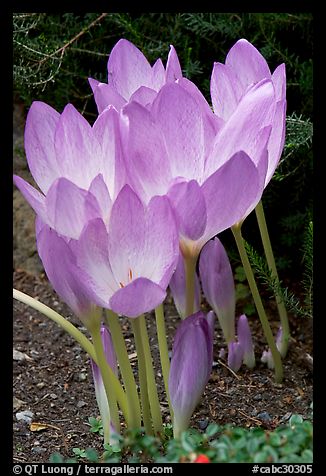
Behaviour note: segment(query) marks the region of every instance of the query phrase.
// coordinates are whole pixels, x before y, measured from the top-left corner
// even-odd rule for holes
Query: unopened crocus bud
[[[237,331],[239,344],[240,344],[243,350],[243,363],[249,368],[254,368],[255,364],[255,357],[252,339],[251,333],[247,317],[244,314],[239,317],[237,325]]]
[[[240,369],[243,359],[243,349],[240,343],[235,341],[228,343],[228,366],[235,372],[236,372]]]
[[[181,432],[187,429],[192,414],[201,397],[210,375],[213,361],[213,328],[212,323],[214,315],[205,316],[202,312],[197,312],[181,322],[176,332],[173,346],[169,380],[169,391],[174,414],[174,420],[173,425],[175,438],[179,436]]]
[[[274,369],[274,361],[270,349],[267,351],[263,351],[262,357],[261,358],[261,362],[266,363],[269,369]],[[280,327],[277,334],[276,339],[276,346],[279,352],[282,344],[282,327]]]
[[[207,300],[217,316],[227,343],[235,341],[235,289],[232,271],[227,254],[222,244],[217,237],[207,243],[204,247],[200,256],[199,265],[200,277],[204,294]]]
[[[102,421],[105,441],[108,442],[115,430],[111,422],[109,406],[103,381],[100,370],[96,363],[91,358],[91,365],[94,383],[96,398]],[[115,353],[110,332],[105,326],[101,326],[101,337],[104,351],[108,365],[110,366],[115,375],[118,375],[117,362]]]
[[[174,301],[178,313],[183,320],[186,316],[186,282],[184,260],[180,252],[177,267],[170,281],[169,285]],[[200,307],[200,287],[199,280],[197,274],[195,274],[195,285],[194,308],[194,312],[199,311]]]

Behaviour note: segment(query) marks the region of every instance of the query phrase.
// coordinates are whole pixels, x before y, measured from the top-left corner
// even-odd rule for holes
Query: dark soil
[[[13,393],[14,462],[48,462],[50,455],[57,451],[70,458],[74,447],[84,448],[93,447],[102,450],[102,437],[89,431],[88,417],[98,415],[91,372],[88,358],[78,344],[54,323],[33,309],[14,301],[14,349],[27,355],[23,361],[14,360]],[[312,322],[290,316],[291,336],[289,351],[284,363],[284,381],[280,386],[274,383],[273,372],[260,362],[260,356],[266,347],[257,315],[253,315],[249,318],[255,345],[257,364],[252,371],[242,367],[236,376],[228,367],[224,360],[219,359],[219,353],[224,344],[220,328],[216,323],[214,350],[214,367],[203,398],[192,419],[192,426],[203,429],[211,422],[247,427],[260,426],[267,429],[272,429],[284,422],[295,412],[306,417],[311,417],[312,387],[312,369],[307,354],[312,355]],[[68,307],[58,299],[47,280],[35,249],[34,214],[17,189],[14,189],[14,287],[37,298],[74,322],[82,331],[86,331],[72,315]],[[26,160],[22,153],[22,123],[20,111],[16,109],[14,144],[14,171],[32,183],[26,165]],[[147,322],[164,419],[168,422],[168,411],[160,372],[154,315],[147,315]],[[171,349],[176,327],[180,321],[169,296],[165,306],[168,340]],[[33,413],[32,422],[46,425],[38,432],[28,423],[17,420],[16,413],[28,410]],[[277,312],[273,303],[268,302],[267,309],[275,334],[278,325]],[[123,320],[123,326],[129,352],[134,352],[132,335],[127,320]],[[132,362],[136,373],[136,358]],[[238,316],[243,311],[239,308]]]

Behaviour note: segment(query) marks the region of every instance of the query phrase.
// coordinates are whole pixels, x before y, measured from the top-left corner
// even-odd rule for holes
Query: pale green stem
[[[279,281],[278,276],[276,265],[272,248],[264,212],[262,201],[260,201],[256,207],[255,211],[262,240],[264,250],[268,266],[271,272],[271,276]],[[276,292],[275,295],[276,301],[281,323],[282,331],[282,342],[280,347],[280,351],[283,358],[286,356],[290,334],[289,323],[286,308],[283,300],[279,293]]]
[[[13,289],[13,298],[33,308],[52,320],[58,324],[80,344],[81,346],[95,362],[97,365],[97,360],[94,349],[93,344],[89,341],[85,335],[66,319],[55,311],[32,297],[18,290]]]
[[[260,320],[267,343],[271,351],[275,366],[275,380],[277,383],[281,383],[283,378],[283,370],[281,357],[274,340],[273,334],[270,327],[262,302],[255,280],[253,272],[245,249],[244,242],[241,231],[241,224],[237,224],[232,227],[232,231],[234,236],[241,259],[251,291]]]
[[[107,361],[103,346],[100,329],[100,321],[97,326],[96,324],[90,326],[89,330],[91,334],[95,351],[97,356],[98,366],[100,370],[106,394],[109,406],[111,420],[116,431],[120,434],[120,423],[118,411],[117,402],[116,396],[109,375],[109,371],[110,367]]]
[[[81,332],[72,324],[62,316],[52,309],[30,296],[13,288],[13,298],[33,308],[52,320],[62,327],[63,329],[75,339],[94,361],[98,366],[98,361],[93,344],[89,341],[85,335]],[[126,414],[126,396],[119,381],[111,369],[109,367],[110,378],[112,382],[112,385],[117,396],[119,404],[124,414]]]
[[[165,389],[168,401],[171,419],[171,422],[173,419],[173,410],[170,399],[168,383],[169,380],[170,364],[167,341],[166,330],[164,316],[163,304],[161,304],[155,309],[156,323],[158,340],[160,356],[163,377]]]
[[[111,334],[115,352],[118,360],[121,373],[125,388],[127,397],[130,428],[140,428],[141,424],[141,413],[138,393],[136,384],[129,358],[121,328],[117,314],[110,310],[106,310],[106,316],[105,321],[109,327]]]
[[[186,282],[186,313],[185,318],[193,314],[194,310],[195,286],[195,278],[197,257],[188,256],[190,257],[184,257],[185,274]]]
[[[140,328],[145,360],[147,381],[148,394],[149,400],[153,423],[154,431],[156,435],[163,434],[163,425],[161,412],[154,372],[153,364],[146,325],[144,314],[139,317]]]
[[[142,340],[139,318],[129,319],[133,330],[137,355],[138,363],[138,370],[141,399],[143,422],[145,430],[148,435],[153,435],[151,419],[150,412],[148,391],[147,386],[147,380],[145,358]]]

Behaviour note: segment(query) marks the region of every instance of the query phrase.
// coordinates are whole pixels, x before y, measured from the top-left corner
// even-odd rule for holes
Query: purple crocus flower
[[[227,122],[231,120],[242,100],[251,89],[256,87],[256,84],[265,79],[272,81],[273,86],[275,93],[273,105],[270,112],[272,118],[270,122],[272,128],[267,148],[268,150],[268,165],[265,180],[265,186],[268,184],[275,170],[283,150],[285,135],[286,103],[286,76],[284,64],[279,65],[272,74],[265,59],[253,45],[244,39],[239,39],[227,54],[225,64],[219,63],[214,63],[211,79],[211,94],[212,102],[215,114],[221,119]]]
[[[242,364],[242,362],[249,368],[253,368],[255,365],[255,358],[251,333],[247,317],[244,314],[239,317],[237,325],[237,335],[238,341],[229,342],[228,347],[228,365],[234,372],[238,371]]]
[[[20,177],[14,176],[15,183],[42,221],[60,234],[69,238],[77,239],[86,223],[95,218],[101,218],[108,224],[112,202],[125,183],[125,171],[121,156],[121,146],[119,132],[119,115],[115,109],[109,108],[97,119],[92,127],[72,105],[67,105],[61,115],[43,102],[34,102],[29,110],[25,131],[25,147],[28,164],[34,179],[41,191],[41,193]]]
[[[152,196],[167,194],[173,206],[179,226],[180,245],[183,256],[197,257],[203,245],[211,238],[239,221],[245,214],[253,202],[260,199],[263,190],[267,163],[266,146],[271,129],[268,112],[274,102],[274,89],[271,81],[263,80],[250,90],[240,103],[231,121],[226,122],[221,128],[221,121],[214,122],[214,114],[204,107],[199,97],[177,83],[166,84],[162,87],[149,110],[133,101],[122,108],[122,118],[124,125],[122,129],[123,145],[125,153],[126,166],[130,173],[133,187],[144,201],[148,202]],[[221,137],[217,148],[217,137]]]
[[[93,91],[99,114],[109,105],[113,105],[118,111],[126,103],[132,101],[136,101],[145,106],[150,105],[163,85],[167,83],[172,82],[182,77],[182,73],[177,54],[173,46],[171,45],[165,70],[161,59],[158,59],[152,67],[143,54],[138,48],[126,39],[120,39],[112,50],[109,58],[107,67],[108,71],[108,84],[89,78],[89,82]]]
[[[111,422],[109,406],[100,369],[92,359],[90,360],[94,384],[96,398],[102,421],[105,437],[105,441],[109,441],[107,435],[113,436],[111,434],[116,432]],[[106,327],[102,325],[100,330],[103,347],[107,362],[117,377],[118,375],[117,361],[110,332]]]
[[[268,351],[263,351],[262,357],[261,358],[261,362],[266,363],[269,369],[274,369],[275,366],[274,363],[273,357],[271,352],[269,348]],[[279,352],[281,353],[282,345],[282,328],[281,326],[278,330],[276,337],[276,346]]]
[[[244,314],[239,317],[237,325],[237,331],[238,339],[239,343],[243,350],[243,363],[249,368],[254,368],[255,364],[255,357],[251,333],[249,325],[248,320],[245,314]]]
[[[180,252],[177,267],[170,281],[169,285],[174,301],[178,313],[183,320],[186,316],[186,295],[185,291],[186,287],[186,283],[184,261]],[[195,273],[195,285],[194,308],[194,312],[199,311],[200,307],[200,285],[197,273]]]
[[[90,221],[83,230],[79,239],[71,244],[78,266],[86,276],[82,281],[91,301],[102,307],[109,308],[115,312],[130,317],[136,317],[155,308],[165,299],[167,286],[176,267],[179,254],[178,237],[174,215],[167,197],[155,197],[145,206],[137,195],[129,186],[125,185],[118,195],[112,207],[108,229],[101,218]]]
[[[206,316],[201,312],[197,312],[181,322],[176,332],[173,345],[169,381],[169,392],[174,414],[174,420],[173,424],[175,436],[179,436],[181,432],[187,429],[191,416],[200,399],[209,378],[211,372],[213,360],[213,336],[214,314],[212,311]]]
[[[214,311],[218,319],[224,335],[226,342],[229,343],[235,340],[235,289],[233,275],[230,263],[226,252],[220,240],[216,237],[215,239],[208,242],[202,250],[199,261],[199,269],[200,277],[204,294],[208,302]]]
[[[244,352],[240,342],[233,341],[228,343],[228,366],[235,372],[237,372],[240,368],[242,364]]]

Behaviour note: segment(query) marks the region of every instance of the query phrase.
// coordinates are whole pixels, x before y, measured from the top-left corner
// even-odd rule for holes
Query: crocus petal
[[[206,318],[201,311],[188,317],[180,323],[175,336],[173,346],[169,380],[169,387],[170,397],[174,413],[174,431],[178,435],[187,428],[192,414],[201,397],[209,378],[212,367],[212,355],[213,337],[211,333],[211,327]]]
[[[85,293],[81,282],[83,278],[83,272],[77,267],[75,257],[65,240],[59,236],[56,232],[45,224],[42,229],[38,232],[37,239],[37,246],[38,252],[43,264],[46,273],[53,287],[58,294],[69,306],[75,314],[83,320],[92,312],[93,306]]]
[[[108,62],[108,84],[113,86],[114,89],[124,98],[128,101],[133,93],[141,86],[152,87],[152,69],[149,63],[141,51],[137,47],[127,40],[121,39],[114,47],[111,52]]]
[[[199,261],[199,270],[203,291],[208,302],[215,312],[221,326],[227,344],[235,339],[235,289],[233,275],[230,263],[226,252],[222,244],[217,237],[207,243],[202,250]]]
[[[286,102],[285,100],[279,101],[276,105],[275,113],[272,125],[272,129],[270,139],[268,145],[268,168],[265,181],[265,188],[273,176],[273,175],[278,164],[283,150],[285,139],[286,117]]]
[[[225,63],[226,65],[231,67],[236,74],[242,86],[244,91],[253,84],[254,84],[265,78],[271,78],[271,73],[266,61],[259,51],[250,43],[244,39],[240,39],[236,43],[230,50],[227,55]]]
[[[88,291],[94,302],[103,307],[108,307],[110,297],[119,289],[119,285],[114,278],[108,256],[108,233],[104,223],[101,219],[94,219],[85,227],[78,241],[74,242],[74,253],[79,267],[87,276],[87,285]]]
[[[269,162],[268,149],[263,149],[261,156],[257,165],[258,180],[258,184],[256,196],[252,201],[243,216],[242,220],[244,220],[255,208],[259,202],[262,196],[263,191],[265,187],[266,176]],[[268,131],[271,131],[271,127],[267,127]]]
[[[113,273],[116,279],[123,286],[125,286],[134,278],[142,277],[138,273],[137,265],[141,265],[145,257],[144,254],[146,237],[145,208],[138,196],[127,184],[120,192],[112,207],[109,228],[109,242],[108,246],[109,252],[109,258]]]
[[[255,357],[252,339],[251,333],[247,317],[244,314],[239,317],[237,325],[237,331],[238,339],[239,343],[243,350],[243,363],[249,368],[254,368],[255,364]]]
[[[112,208],[109,229],[109,253],[111,266],[116,279],[123,287],[134,279],[142,277],[147,278],[155,282],[165,289],[176,267],[178,256],[178,236],[174,216],[169,202],[166,197],[154,197],[146,208],[132,189],[127,184],[119,194]]]
[[[168,56],[166,67],[166,81],[167,83],[171,82],[175,82],[178,79],[182,77],[182,73],[180,63],[175,49],[173,45],[170,45],[170,50]]]
[[[206,227],[206,219],[207,213],[205,199],[201,189],[196,180],[192,180],[189,182],[185,182],[177,183],[171,187],[168,193],[168,196],[171,202],[177,218],[179,232],[182,238],[187,238],[191,240],[196,240],[202,236]]]
[[[270,349],[267,350],[269,351],[263,351],[262,357],[261,358],[261,362],[266,363],[269,369],[274,369],[275,366],[272,354]],[[278,350],[281,354],[282,356],[282,344],[283,338],[282,340],[283,335],[282,328],[281,326],[278,330],[276,338],[276,346]]]
[[[157,92],[164,85],[165,81],[165,77],[166,75],[164,67],[161,59],[159,58],[155,63],[152,68],[152,88]]]
[[[38,236],[40,232],[41,232],[45,225],[44,221],[38,216],[36,216],[35,221],[35,228],[36,240]]]
[[[173,298],[177,311],[181,318],[186,318],[186,287],[185,272],[184,261],[181,253],[180,252],[177,267],[169,283],[169,285]],[[200,307],[200,287],[199,280],[197,274],[195,276],[195,289],[194,308],[194,312],[199,311]]]
[[[142,86],[136,90],[132,95],[130,99],[130,103],[132,101],[136,101],[137,102],[145,107],[149,107],[150,106],[157,95],[157,92],[153,89],[152,89],[148,87]]]
[[[146,244],[145,257],[146,263],[143,264],[143,269],[138,266],[139,273],[157,283],[165,290],[176,268],[179,255],[179,239],[177,225],[173,211],[169,201],[166,196],[156,196],[151,199],[147,209],[146,224],[147,228],[146,237]]]
[[[116,197],[122,187],[126,182],[126,174],[125,165],[123,161],[123,156],[121,140],[119,114],[113,107],[109,107],[99,115],[92,128],[93,134],[99,145],[98,158],[98,164],[99,170],[103,175],[104,182],[107,184],[108,190],[112,199]]]
[[[151,311],[164,301],[167,292],[157,284],[146,278],[137,278],[129,284],[117,291],[110,299],[110,308],[117,313],[131,318],[135,318],[146,312]]]
[[[260,183],[258,170],[246,153],[240,151],[232,157],[219,169],[205,181],[201,188],[205,198],[207,213],[207,223],[205,231],[200,240],[202,246],[212,237],[238,222],[245,216],[246,212],[251,205],[263,191],[263,184]]]
[[[99,81],[93,78],[88,78],[88,81],[89,83],[93,93],[94,93],[99,84],[104,84]]]
[[[92,129],[90,125],[76,109],[69,103],[62,113],[58,122],[55,134],[55,148],[58,160],[58,165],[60,172],[60,176],[67,178],[82,188],[88,189],[90,184],[93,179],[100,172],[99,161],[100,155],[98,142],[94,139]]]
[[[240,368],[242,363],[243,357],[243,349],[239,342],[230,342],[228,345],[228,366],[235,372],[237,372]]]
[[[122,108],[126,101],[115,89],[114,87],[105,83],[98,82],[95,88],[91,83],[93,91],[94,97],[97,107],[99,115],[110,105],[114,107],[118,112]]]
[[[151,110],[155,120],[162,132],[164,137],[169,158],[171,170],[174,177],[180,176],[190,180],[194,178],[200,181],[203,174],[205,153],[205,136],[204,132],[206,116],[203,116],[196,100],[182,87],[176,83],[168,83],[161,89],[153,103]]]
[[[132,182],[133,186],[145,201],[149,201],[152,196],[166,193],[172,177],[167,153],[162,134],[158,126],[154,122],[151,114],[145,107],[133,102],[124,107],[123,114],[128,119],[128,132],[126,137],[124,137],[123,142],[125,149],[125,158]]]
[[[37,215],[41,217],[43,221],[47,221],[45,206],[45,197],[37,190],[22,178],[16,175],[13,176],[13,181],[24,197],[33,209]]]
[[[64,178],[59,178],[54,183],[49,190],[45,200],[48,223],[59,233],[71,238],[78,239],[83,228],[88,221],[101,216],[101,211],[95,197],[90,193],[76,186],[75,184]]]
[[[277,102],[285,100],[286,96],[286,73],[285,64],[283,63],[278,66],[275,70],[272,75],[272,79],[275,91],[275,98]]]
[[[262,149],[264,145],[262,140],[257,143],[257,132],[264,127],[271,125],[273,118],[275,109],[274,90],[272,82],[268,80],[263,80],[251,89],[243,98],[234,112],[217,135],[214,144],[212,151],[206,161],[205,166],[205,176],[207,177],[213,173],[233,155],[241,149],[248,154],[256,165],[261,155]]]
[[[98,204],[101,211],[101,216],[105,224],[108,225],[112,206],[112,201],[106,184],[101,173],[99,175],[95,177],[90,186],[89,191],[96,199]]]
[[[218,116],[226,122],[235,110],[242,96],[242,88],[236,75],[232,68],[221,63],[214,63],[214,65],[211,77],[210,88],[211,96],[214,112]]]
[[[25,150],[30,171],[36,182],[45,194],[55,179],[62,174],[59,173],[54,143],[54,139],[55,131],[60,115],[59,113],[45,103],[36,101],[32,103],[27,116],[24,138]]]
[[[214,114],[210,106],[201,92],[195,84],[186,78],[181,78],[176,82],[181,86],[195,99],[198,105],[201,109],[207,120],[205,123],[204,133],[205,135],[205,146],[210,146],[212,141],[212,140],[224,124],[224,121]],[[207,154],[211,151],[207,147],[206,154]]]

